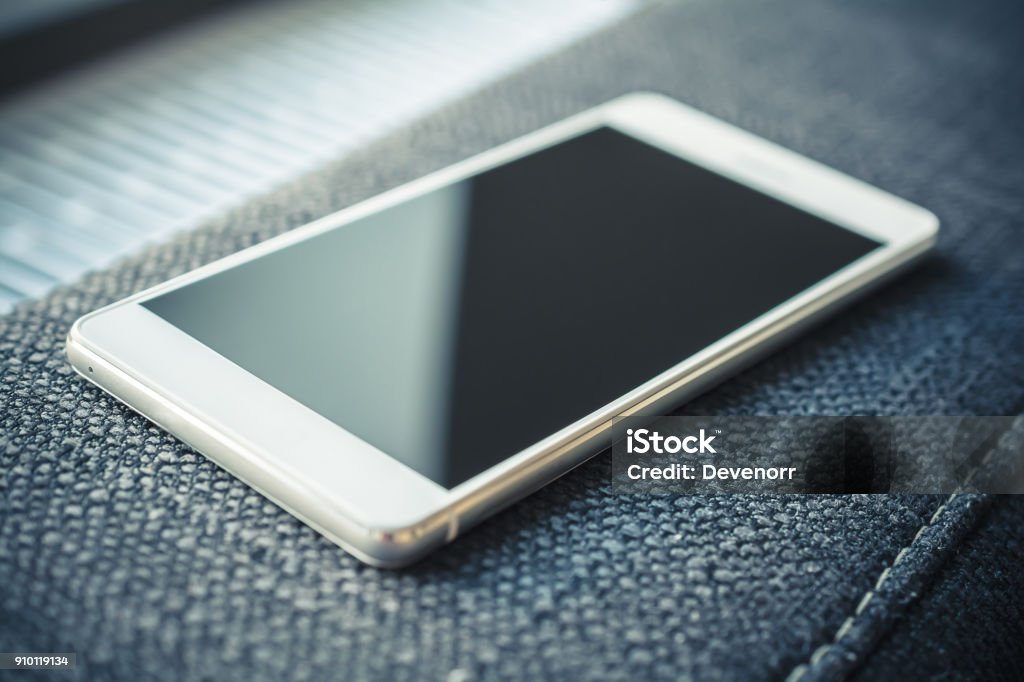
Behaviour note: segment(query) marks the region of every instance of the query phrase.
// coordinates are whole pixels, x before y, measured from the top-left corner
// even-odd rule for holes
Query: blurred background
[[[0,4],[0,209],[0,315],[16,304],[181,230],[312,169],[638,10],[643,0],[277,0],[34,0]]]

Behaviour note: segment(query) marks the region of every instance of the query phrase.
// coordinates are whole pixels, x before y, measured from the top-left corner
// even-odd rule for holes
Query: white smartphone
[[[930,212],[662,96],[643,93],[620,98],[206,266],[81,318],[70,331],[66,352],[76,371],[198,450],[357,557],[371,564],[391,567],[408,564],[607,447],[609,426],[615,416],[658,413],[702,391],[812,321],[924,253],[934,242],[939,222]]]

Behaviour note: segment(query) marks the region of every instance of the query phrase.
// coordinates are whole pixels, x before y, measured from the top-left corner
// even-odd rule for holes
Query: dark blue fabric
[[[747,3],[697,0],[658,7],[347,159],[200,229],[16,310],[0,324],[0,650],[77,651],[80,670],[37,678],[114,680],[445,679],[832,679],[854,673],[928,670],[915,643],[930,636],[973,638],[990,652],[963,675],[986,678],[1020,665],[1020,649],[991,653],[1019,627],[1022,593],[992,594],[1015,581],[983,569],[993,551],[958,552],[982,519],[998,532],[1020,522],[1019,505],[987,517],[993,499],[874,496],[656,498],[610,495],[608,458],[599,458],[504,512],[409,571],[385,572],[363,566],[188,448],[74,376],[61,355],[66,330],[81,313],[628,90],[657,89],[935,210],[944,222],[937,253],[928,263],[685,408],[686,413],[899,414],[1019,414],[1024,368],[1024,193],[1020,5],[994,2]],[[952,608],[972,611],[962,630],[925,621]],[[970,633],[971,622],[985,622],[1000,634]],[[980,598],[949,600],[961,584]]]
[[[909,677],[917,679],[989,679],[1024,680],[1024,569],[1021,564],[1024,551],[1024,496],[997,498],[991,510],[947,559],[931,581],[914,586],[908,593],[911,602],[854,676],[863,681]]]

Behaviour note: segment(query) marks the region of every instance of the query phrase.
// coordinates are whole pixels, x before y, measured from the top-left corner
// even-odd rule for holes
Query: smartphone
[[[931,212],[662,96],[643,92],[619,98],[113,304],[79,319],[69,333],[66,355],[80,374],[178,437],[352,554],[373,565],[393,567],[410,563],[607,447],[613,417],[661,412],[692,397],[926,252],[935,240],[939,221]]]

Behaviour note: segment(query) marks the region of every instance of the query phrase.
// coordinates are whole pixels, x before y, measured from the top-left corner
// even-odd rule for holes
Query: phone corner
[[[110,307],[108,306],[79,316],[69,328],[65,337],[64,350],[65,357],[71,366],[85,377],[88,361],[85,356],[92,355],[92,346],[89,342],[89,336],[85,326]]]
[[[920,256],[926,255],[934,249],[937,243],[940,230],[941,222],[938,216],[930,210],[915,204],[911,204],[914,212],[912,220],[908,222],[910,226],[907,236],[909,240],[909,246]]]
[[[73,322],[65,337],[64,344],[64,355],[69,364],[75,369],[81,372],[80,364],[81,356],[85,350],[84,338],[84,334],[82,330],[83,322],[93,314],[91,313],[80,317]]]
[[[337,542],[347,551],[366,564],[382,569],[402,569],[416,563],[434,550],[452,541],[457,535],[457,520],[453,511],[447,509],[439,513],[432,514],[418,521],[383,525],[366,529],[358,544]]]
[[[937,214],[928,209],[918,206],[920,214],[919,219],[923,236],[933,244],[937,238],[941,227],[941,221]]]
[[[620,105],[663,106],[667,105],[678,106],[679,102],[667,94],[659,91],[646,89],[642,89],[629,92],[621,95],[609,101],[609,104]]]
[[[105,306],[79,316],[72,324],[68,330],[65,341],[67,346],[76,345],[87,345],[87,337],[84,326],[113,306]]]

